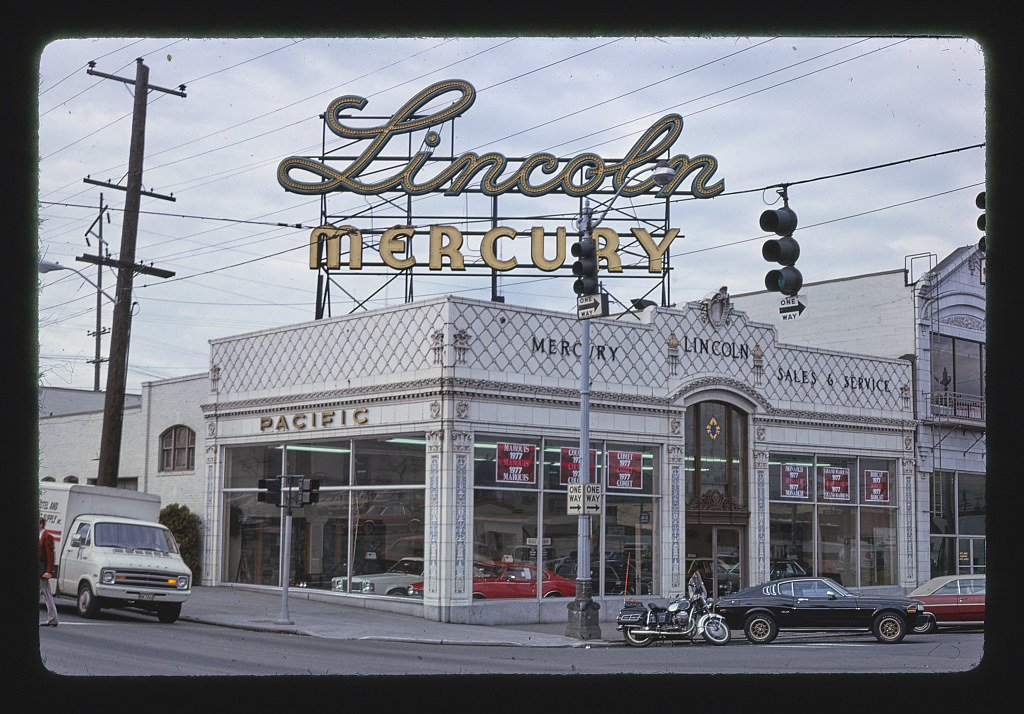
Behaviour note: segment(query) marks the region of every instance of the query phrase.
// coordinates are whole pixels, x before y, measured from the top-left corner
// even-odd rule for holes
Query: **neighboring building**
[[[199,471],[195,466],[196,433],[200,435],[200,451],[205,427],[200,404],[209,392],[208,374],[143,383],[142,395],[126,395],[117,486],[161,495],[162,505],[181,503],[203,518],[206,500],[206,483],[201,450]],[[43,416],[39,420],[39,479],[59,482],[96,483],[104,409],[103,393],[81,391],[77,396],[71,390],[43,387],[39,393],[40,403],[92,403],[93,410]]]
[[[917,577],[920,582],[939,575],[986,572],[985,509],[986,437],[985,349],[986,305],[983,252],[976,246],[965,246],[935,264],[934,256],[914,256],[908,260],[908,269],[804,285],[797,301],[783,299],[776,293],[761,292],[732,296],[735,304],[753,318],[774,325],[781,340],[821,348],[912,359],[915,366],[914,395],[916,430],[915,500],[920,514],[917,525]],[[930,261],[919,277],[914,270],[923,257]]]
[[[94,411],[104,409],[105,397],[105,392],[55,387],[45,387],[40,389],[38,401],[38,407],[39,417],[55,416]],[[125,394],[125,407],[131,407],[140,405],[140,395]]]
[[[209,374],[144,384],[141,405],[126,412],[121,474],[169,502],[183,502],[204,519],[204,582],[279,586],[280,509],[257,499],[257,481],[287,472],[320,479],[320,502],[293,511],[290,582],[330,590],[332,578],[370,573],[403,556],[424,557],[423,600],[345,593],[369,606],[411,612],[442,621],[485,623],[564,620],[566,602],[537,596],[482,603],[473,599],[473,561],[526,559],[554,571],[574,571],[578,517],[567,512],[567,484],[578,478],[580,407],[578,320],[575,315],[492,302],[449,297],[212,340]],[[697,302],[592,321],[590,411],[592,478],[603,485],[602,513],[594,516],[591,554],[602,618],[613,618],[623,588],[658,595],[681,591],[692,568],[709,563],[712,589],[723,591],[767,579],[774,566],[794,561],[858,587],[913,588],[919,580],[915,474],[915,431],[912,360],[781,343],[774,326],[747,318],[723,289]],[[67,431],[79,416],[40,419],[41,477],[61,478],[92,464],[102,413]]]

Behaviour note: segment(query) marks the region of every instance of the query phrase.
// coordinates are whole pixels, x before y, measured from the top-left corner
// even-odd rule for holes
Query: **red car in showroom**
[[[473,599],[522,598],[537,598],[537,569],[533,564],[514,562],[475,562],[473,566]],[[545,569],[541,569],[543,597],[576,597],[576,581],[559,576]],[[423,582],[409,586],[409,595],[422,597]]]
[[[943,626],[975,626],[984,624],[986,579],[984,575],[951,575],[933,578],[912,592],[908,596],[923,603],[926,615],[929,615],[927,621],[914,629],[918,633],[931,633]]]

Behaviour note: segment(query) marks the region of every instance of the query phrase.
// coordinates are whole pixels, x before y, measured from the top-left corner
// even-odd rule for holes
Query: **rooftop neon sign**
[[[327,128],[338,137],[371,142],[347,167],[339,169],[311,158],[295,156],[284,159],[277,168],[277,180],[286,191],[307,195],[320,195],[341,190],[369,196],[394,191],[417,195],[443,191],[444,195],[458,196],[479,177],[479,190],[490,197],[512,192],[534,198],[558,191],[573,196],[585,196],[599,189],[606,178],[612,177],[612,188],[627,197],[639,195],[655,187],[657,197],[671,196],[688,176],[692,196],[707,199],[725,191],[724,179],[708,185],[719,163],[713,156],[702,154],[692,158],[681,153],[666,160],[676,173],[668,185],[658,188],[652,177],[626,184],[631,170],[651,163],[667,152],[682,131],[683,119],[679,114],[666,114],[643,133],[623,159],[609,162],[594,152],[582,153],[566,161],[545,152],[534,153],[511,168],[504,154],[467,152],[458,156],[431,177],[419,176],[442,138],[434,128],[468,111],[477,94],[469,82],[456,79],[437,82],[418,93],[381,125],[359,128],[341,122],[344,111],[365,109],[368,99],[352,95],[335,98],[326,109]],[[385,178],[371,180],[364,177],[393,137],[424,130],[423,148]],[[459,96],[447,107],[422,116],[416,114],[432,101],[450,92]]]

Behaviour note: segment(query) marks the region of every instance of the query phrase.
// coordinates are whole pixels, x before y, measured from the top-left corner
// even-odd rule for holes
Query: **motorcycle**
[[[731,632],[723,617],[712,610],[713,601],[708,601],[707,592],[699,573],[695,573],[687,585],[687,598],[680,594],[673,596],[666,608],[650,603],[645,606],[634,598],[628,599],[616,617],[616,628],[622,632],[627,644],[636,647],[645,647],[655,641],[687,639],[693,641],[700,637],[713,645],[725,645],[731,641]]]

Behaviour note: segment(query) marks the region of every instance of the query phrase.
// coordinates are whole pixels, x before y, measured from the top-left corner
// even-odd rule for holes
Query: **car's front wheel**
[[[77,595],[77,611],[81,617],[89,619],[96,617],[100,609],[98,600],[94,595],[91,587],[88,582],[82,582],[79,587]]]
[[[931,634],[937,631],[937,623],[934,616],[929,616],[924,624],[915,627],[914,632],[918,634]]]
[[[746,637],[751,643],[758,644],[765,644],[769,643],[775,639],[778,633],[778,628],[777,624],[772,616],[766,613],[755,613],[747,618],[744,627],[744,632]]]
[[[180,615],[182,605],[179,601],[174,603],[161,603],[156,605],[156,611],[159,622],[168,624],[174,623]]]
[[[894,612],[883,612],[878,615],[874,621],[872,630],[876,638],[881,642],[887,644],[895,644],[900,642],[904,639],[906,632],[906,627],[903,618],[898,614]]]

